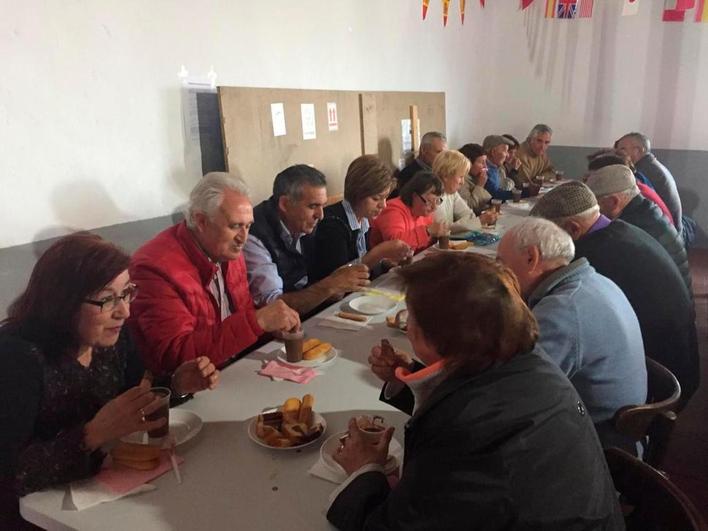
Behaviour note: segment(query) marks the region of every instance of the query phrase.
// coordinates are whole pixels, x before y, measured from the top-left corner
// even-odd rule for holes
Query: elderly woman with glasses
[[[442,202],[443,187],[441,182],[432,172],[420,171],[400,189],[400,196],[388,202],[387,206],[374,220],[371,226],[369,244],[373,247],[384,241],[397,240],[402,240],[416,253],[428,247],[433,243],[433,239],[446,229],[445,224],[433,219],[434,212]]]
[[[502,529],[607,530],[624,529],[619,506],[595,429],[575,389],[559,368],[536,345],[539,326],[523,300],[514,273],[492,259],[471,253],[438,252],[400,270],[408,307],[407,336],[420,363],[401,352],[374,348],[369,359],[373,372],[385,382],[382,398],[412,416],[406,423],[404,459],[399,483],[392,490],[384,473],[393,428],[388,428],[375,442],[363,436],[354,418],[349,424],[349,433],[333,457],[350,476],[335,492],[327,517],[339,530],[384,529]]]
[[[39,258],[24,292],[11,305],[0,329],[0,470],[0,500],[4,517],[16,512],[16,496],[90,476],[98,471],[105,456],[101,446],[134,432],[152,430],[163,426],[166,419],[149,420],[149,415],[159,407],[160,400],[150,392],[151,384],[124,326],[137,291],[128,274],[129,256],[110,243],[88,233],[77,233],[58,240]],[[183,395],[214,387],[218,380],[218,372],[208,358],[201,357],[182,364],[164,384],[170,386],[174,395]],[[15,525],[0,521],[0,528]]]

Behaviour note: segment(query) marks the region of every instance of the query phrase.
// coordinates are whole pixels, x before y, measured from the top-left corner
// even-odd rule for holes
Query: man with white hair
[[[546,153],[551,141],[553,131],[548,125],[542,124],[536,124],[529,133],[526,140],[520,145],[517,151],[517,157],[520,162],[520,166],[515,179],[517,183],[532,183],[537,177],[541,177],[545,180],[550,180],[554,179],[554,169],[552,164]]]
[[[434,161],[438,154],[448,149],[447,140],[444,134],[436,131],[429,131],[424,134],[421,140],[418,157],[416,158],[400,172],[397,178],[398,183],[397,188],[390,196],[391,198],[396,197],[405,184],[419,171],[432,171],[432,166]]]
[[[242,253],[253,219],[253,210],[244,181],[225,173],[215,172],[206,175],[192,190],[185,221],[163,231],[136,251],[131,260],[130,275],[139,288],[136,300],[131,304],[131,330],[148,368],[158,374],[170,372],[186,361],[205,354],[219,366],[254,343],[265,332],[287,331],[300,326],[299,315],[280,300],[256,311],[249,292],[244,259]]]
[[[630,132],[621,137],[615,144],[616,149],[621,153],[629,157],[637,170],[647,177],[671,213],[674,220],[674,224],[679,234],[683,235],[682,222],[682,206],[675,179],[666,166],[659,162],[651,151],[651,140],[645,135],[638,132]]]
[[[600,213],[596,198],[590,189],[582,182],[574,181],[558,186],[543,196],[531,210],[530,215],[547,219],[554,222],[570,234],[575,244],[576,258],[585,257],[598,273],[609,278],[623,291],[636,313],[641,329],[646,355],[661,363],[675,374],[682,386],[682,399],[685,403],[698,387],[700,375],[698,350],[693,301],[676,265],[660,244],[644,231],[619,219],[612,221]]]
[[[591,172],[587,179],[586,183],[596,196],[601,213],[611,219],[619,219],[636,226],[648,233],[666,250],[676,264],[689,291],[692,292],[692,285],[687,254],[682,240],[675,228],[667,220],[663,215],[659,207],[641,195],[635,177],[630,168],[623,164],[606,166]]]
[[[632,451],[636,451],[633,441],[626,439],[613,428],[612,417],[622,406],[644,404],[647,394],[647,378],[644,349],[638,320],[627,298],[615,283],[595,271],[584,257],[574,261],[575,249],[572,238],[554,223],[540,218],[530,218],[511,228],[500,240],[497,258],[516,274],[523,296],[539,324],[539,344],[567,375],[585,404],[594,423],[603,446],[619,446]]]

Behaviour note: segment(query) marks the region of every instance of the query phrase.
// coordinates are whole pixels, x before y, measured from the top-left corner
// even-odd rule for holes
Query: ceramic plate
[[[339,351],[334,348],[330,349],[324,356],[313,360],[302,360],[298,362],[291,362],[287,361],[285,348],[283,345],[277,352],[277,358],[281,362],[294,367],[303,368],[313,368],[322,367],[330,364],[338,357]]]
[[[320,440],[326,431],[327,427],[327,424],[324,418],[319,414],[313,411],[314,418],[314,422],[322,425],[323,430],[317,438],[300,445],[287,447],[276,447],[270,446],[260,439],[256,434],[256,430],[257,416],[253,417],[249,423],[247,429],[249,437],[252,441],[261,446],[273,450],[295,450],[307,447]],[[272,410],[276,408],[268,408]]]
[[[349,302],[349,306],[358,312],[368,315],[374,315],[384,313],[394,309],[397,305],[397,303],[391,299],[383,296],[375,295],[366,295],[354,299]]]
[[[176,445],[180,445],[190,440],[198,434],[202,427],[203,421],[196,413],[188,410],[176,408],[171,408],[170,413],[169,425],[170,433],[174,438]],[[136,432],[120,439],[125,442],[131,442],[141,444],[153,444],[162,443],[163,447],[169,448],[169,438],[148,438],[147,432]]]

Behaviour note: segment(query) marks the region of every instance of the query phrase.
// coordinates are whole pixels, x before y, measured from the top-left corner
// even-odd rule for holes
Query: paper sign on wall
[[[401,119],[402,148],[404,152],[412,150],[412,142],[411,119]],[[420,144],[420,119],[417,123],[418,127],[418,136],[416,144],[419,146]]]
[[[284,111],[284,107],[283,103],[271,103],[271,112],[273,129],[273,133],[275,137],[282,136],[286,135],[286,128]]]
[[[303,140],[316,139],[315,104],[301,104],[301,114],[302,124]]]
[[[328,127],[329,131],[338,131],[338,125],[337,106],[336,102],[328,102],[327,105],[328,123]]]

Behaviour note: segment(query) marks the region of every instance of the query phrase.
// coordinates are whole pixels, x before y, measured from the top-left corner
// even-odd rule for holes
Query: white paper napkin
[[[333,314],[319,318],[318,326],[328,327],[345,330],[357,331],[368,327],[371,320],[370,316],[366,317],[366,321],[355,321],[339,317]]]
[[[336,484],[342,484],[348,477],[344,470],[336,472],[327,466],[320,455],[315,463],[308,471],[312,475]],[[398,462],[399,467],[403,464],[403,449],[400,443],[394,438],[391,441],[389,448],[389,454],[395,456]]]
[[[64,506],[67,508],[80,511],[94,506],[104,502],[114,501],[123,497],[154,490],[157,488],[155,485],[149,484],[140,485],[134,489],[125,493],[117,493],[93,479],[71,483],[66,492]]]

